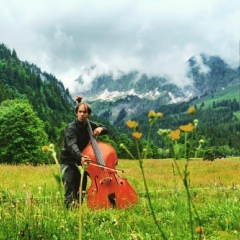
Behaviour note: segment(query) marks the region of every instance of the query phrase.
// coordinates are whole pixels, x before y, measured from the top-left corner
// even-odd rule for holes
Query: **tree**
[[[47,157],[42,150],[42,146],[47,144],[48,140],[47,134],[44,130],[44,125],[42,121],[38,118],[32,107],[27,100],[21,99],[16,99],[14,100],[7,100],[2,102],[0,106],[0,163],[8,163],[12,164],[27,163],[37,165],[35,164],[43,163],[47,161]]]
[[[210,148],[206,150],[204,156],[203,160],[214,161],[215,159],[214,152],[213,154],[213,150],[214,149]]]
[[[0,103],[5,100],[9,98],[9,96],[6,89],[5,89],[4,85],[0,82]]]

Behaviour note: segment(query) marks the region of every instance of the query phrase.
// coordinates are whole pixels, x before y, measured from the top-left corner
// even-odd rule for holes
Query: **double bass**
[[[134,189],[128,182],[126,178],[123,178],[117,174],[116,166],[118,161],[115,149],[111,145],[101,141],[96,140],[93,136],[93,132],[89,121],[87,118],[88,130],[90,138],[89,143],[82,153],[90,157],[91,161],[88,165],[86,172],[87,171],[91,180],[91,184],[87,191],[87,204],[89,208],[94,209],[105,209],[114,208],[121,209],[128,208],[132,206],[137,203],[138,197]]]

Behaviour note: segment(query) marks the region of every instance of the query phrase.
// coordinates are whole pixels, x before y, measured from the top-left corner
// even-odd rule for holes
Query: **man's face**
[[[87,119],[89,116],[88,111],[87,113],[87,109],[85,109],[84,105],[80,105],[78,109],[77,115],[76,113],[79,122],[81,122],[85,123]]]

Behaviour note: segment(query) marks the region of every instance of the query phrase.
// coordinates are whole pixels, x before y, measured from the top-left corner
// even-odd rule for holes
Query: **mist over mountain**
[[[109,73],[98,75],[96,73],[97,66],[92,66],[86,69],[76,80],[77,90],[76,95],[79,94],[83,96],[84,100],[90,103],[93,109],[94,114],[115,124],[129,118],[133,117],[140,112],[149,110],[161,106],[175,103],[186,102],[193,98],[200,97],[223,89],[228,86],[236,85],[239,81],[238,69],[232,68],[218,56],[210,56],[206,54],[201,54],[191,57],[186,63],[187,69],[185,78],[186,82],[179,83],[177,84],[171,81],[171,76],[150,76],[136,70],[126,73],[119,71],[118,74]],[[86,86],[85,80],[87,76],[92,78],[91,84],[87,88],[81,90],[81,86]]]
[[[230,86],[237,85],[239,82],[239,69],[234,69],[232,68],[218,56],[209,56],[203,54],[190,58],[188,61],[190,68],[188,75],[193,80],[193,84],[195,91],[196,95],[200,96],[224,89],[225,87]]]

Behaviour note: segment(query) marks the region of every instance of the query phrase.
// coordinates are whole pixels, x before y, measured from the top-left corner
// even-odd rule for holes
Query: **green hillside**
[[[205,108],[210,107],[213,105],[213,102],[217,102],[225,100],[231,100],[236,99],[239,103],[240,99],[240,84],[238,85],[232,86],[228,86],[224,89],[202,97],[191,102],[195,105],[200,106],[201,106],[202,102],[204,102],[204,104]]]
[[[199,153],[199,157],[204,157],[205,152],[210,150],[217,154],[238,156],[240,148],[240,106],[239,102],[240,96],[239,85],[227,87],[223,90],[209,94],[200,98],[194,98],[188,102],[184,102],[173,104],[163,105],[156,101],[151,102],[144,100],[144,109],[131,116],[131,120],[136,120],[139,124],[138,129],[142,134],[140,141],[140,149],[146,148],[146,141],[149,136],[149,125],[148,112],[151,110],[164,113],[158,124],[153,127],[150,140],[148,157],[159,159],[172,156],[163,140],[158,133],[158,129],[169,129],[173,130],[179,127],[193,121],[193,118],[199,120],[197,131],[197,135],[195,135],[194,143],[197,144],[200,139],[204,139],[204,144],[203,148]],[[23,62],[18,58],[15,50],[8,49],[4,44],[0,44],[0,105],[7,100],[14,100],[18,99],[25,100],[31,105],[38,118],[43,122],[43,126],[48,138],[48,142],[55,143],[58,154],[63,141],[63,132],[67,124],[75,118],[74,109],[74,103],[68,90],[64,87],[63,83],[51,74],[42,71],[36,66],[27,62]],[[107,121],[112,106],[110,103],[106,108],[110,111],[104,112],[106,119],[98,118],[93,114],[92,119],[101,122],[107,126],[109,130],[109,135],[99,139],[110,143],[115,149],[119,158],[129,158],[129,155],[119,146],[123,142],[128,148],[131,153],[136,154],[136,145],[132,138],[131,133],[126,126],[126,122],[120,119],[112,124]],[[194,116],[190,116],[187,112],[192,105],[196,108],[196,112]],[[125,100],[121,98],[120,103],[124,106]],[[99,109],[103,109],[103,106],[99,103]],[[134,101],[142,101],[139,97]],[[179,139],[181,145],[184,139]],[[125,115],[124,108],[121,114]],[[131,99],[133,105],[136,103]]]
[[[8,49],[4,44],[0,44],[0,103],[8,99],[26,99],[33,107],[34,111],[36,111],[38,116],[44,123],[44,127],[50,142],[56,142],[62,130],[68,122],[72,120],[74,116],[74,110],[71,97],[68,90],[64,88],[63,84],[52,75],[45,72],[43,74],[37,66],[26,62],[23,62],[18,59],[16,51]]]

